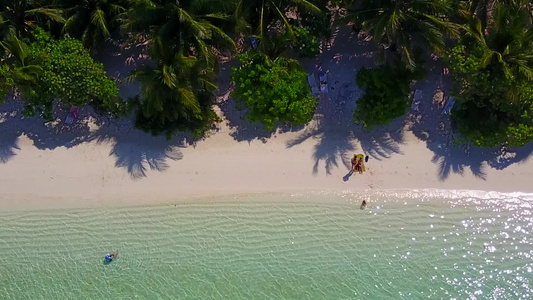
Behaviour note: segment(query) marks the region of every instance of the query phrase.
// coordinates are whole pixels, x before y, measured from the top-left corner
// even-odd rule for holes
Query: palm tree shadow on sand
[[[0,106],[1,123],[4,129],[0,137],[0,163],[8,163],[16,154],[16,150],[20,149],[18,143],[20,135],[24,134],[31,140],[37,149],[45,150],[51,150],[61,147],[71,148],[81,144],[94,141],[101,144],[108,143],[112,146],[109,155],[115,158],[115,167],[123,169],[134,179],[140,179],[148,176],[150,170],[162,172],[169,168],[168,160],[176,161],[182,159],[183,155],[179,148],[184,147],[193,143],[192,137],[186,134],[179,135],[168,141],[163,137],[155,137],[134,128],[132,118],[126,118],[118,120],[99,114],[87,106],[80,109],[79,119],[72,125],[66,125],[60,120],[56,122],[48,123],[37,117],[21,117],[22,107],[13,101]],[[67,112],[65,108],[57,108],[55,112],[59,116],[66,116]]]
[[[357,87],[355,80],[358,70],[363,67],[374,67],[373,53],[377,50],[375,46],[357,35],[349,28],[337,28],[334,32],[332,38],[323,49],[323,53],[319,58],[302,60],[306,71],[310,74],[325,73],[328,79],[329,92],[321,96],[313,119],[297,137],[287,142],[286,147],[291,148],[311,138],[317,141],[313,153],[314,164],[312,170],[313,174],[318,174],[322,162],[327,175],[331,174],[333,169],[344,165],[347,170],[351,170],[351,159],[354,153],[364,153],[374,159],[382,159],[400,153],[399,144],[402,140],[402,133],[394,127],[385,127],[372,131],[363,130],[361,126],[353,123],[353,112],[356,106],[356,101],[362,94],[362,90]],[[344,181],[348,181],[352,174],[350,172],[343,177]],[[357,149],[359,143],[362,149]]]
[[[489,149],[476,147],[467,143],[463,144],[457,143],[457,140],[461,139],[461,135],[455,131],[452,127],[450,119],[450,115],[444,114],[442,108],[432,103],[432,98],[436,90],[447,86],[446,82],[444,84],[436,86],[433,84],[418,85],[423,93],[423,97],[420,106],[419,112],[411,112],[408,118],[410,121],[410,129],[416,137],[425,142],[427,148],[433,152],[433,157],[431,161],[438,166],[436,174],[440,181],[444,181],[452,174],[463,174],[466,170],[470,170],[474,176],[482,180],[486,180],[487,176],[486,170],[487,166],[498,170],[502,170],[515,163],[519,163],[524,161],[530,156],[533,151],[533,142],[521,148],[501,148]],[[439,73],[433,70],[430,74],[428,81],[434,83],[443,81],[437,77],[443,77]],[[435,68],[442,68],[437,61]]]
[[[250,142],[256,139],[264,143],[268,142],[268,139],[279,133],[292,132],[298,131],[304,128],[304,126],[293,126],[277,123],[272,131],[267,130],[262,123],[253,123],[248,120],[247,115],[247,109],[240,109],[232,99],[219,103],[218,106],[224,116],[224,120],[223,120],[230,129],[230,135],[237,141],[245,141]]]
[[[0,164],[5,164],[16,155],[16,150],[20,150],[18,143],[19,138],[19,134],[15,132],[2,132],[0,139]]]
[[[148,176],[149,171],[165,172],[169,167],[168,160],[176,161],[183,159],[183,154],[179,148],[185,147],[192,142],[192,137],[181,135],[175,137],[169,141],[161,136],[153,136],[131,127],[128,131],[118,130],[111,125],[98,131],[94,134],[94,138],[98,143],[103,144],[110,143],[112,147],[108,155],[115,157],[115,167],[125,169],[132,179],[141,179]]]

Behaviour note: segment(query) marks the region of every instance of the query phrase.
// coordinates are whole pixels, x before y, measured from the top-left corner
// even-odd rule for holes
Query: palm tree
[[[483,34],[482,23],[480,19],[474,16],[470,18],[467,30],[477,41],[484,49],[484,55],[482,59],[483,67],[500,68],[504,75],[510,79],[515,79],[516,77],[523,76],[529,80],[533,80],[533,31],[532,20],[526,7],[518,5],[507,5],[503,3],[495,4],[493,15],[493,22],[486,35]]]
[[[176,131],[192,131],[196,136],[200,136],[212,122],[215,117],[212,109],[213,93],[217,87],[213,82],[215,74],[203,65],[203,61],[193,57],[185,57],[179,52],[166,61],[160,63],[156,66],[144,66],[134,71],[127,77],[127,81],[137,81],[141,83],[141,96],[136,123],[138,127],[155,135],[165,133],[169,138]]]
[[[37,76],[43,72],[43,70],[40,64],[43,57],[31,58],[28,55],[28,46],[17,37],[14,29],[11,29],[8,34],[0,44],[3,49],[11,55],[12,62],[9,66],[14,87],[23,91],[27,88],[31,88],[37,81]]]
[[[197,137],[207,130],[217,117],[212,108],[216,86],[213,82],[216,63],[216,53],[225,50],[232,50],[236,47],[234,41],[218,27],[212,24],[209,20],[224,20],[225,16],[215,13],[208,13],[221,2],[217,0],[135,0],[132,6],[125,16],[124,27],[143,39],[148,41],[149,55],[156,66],[145,66],[136,70],[128,77],[128,81],[138,80],[141,85],[141,98],[138,105],[137,126],[154,134],[165,133],[168,137],[176,131],[191,131]]]
[[[1,38],[7,35],[10,27],[16,28],[15,29],[17,36],[21,37],[26,35],[34,26],[39,25],[45,27],[47,21],[52,21],[62,23],[66,20],[62,17],[62,12],[50,3],[53,1],[39,0],[2,0],[0,3],[0,23],[2,27],[0,39]]]
[[[215,62],[214,49],[223,50],[236,48],[234,41],[218,27],[212,24],[209,20],[223,20],[225,16],[215,13],[208,13],[208,8],[212,5],[217,7],[218,0],[134,0],[132,8],[127,12],[124,25],[126,29],[139,34],[149,40],[152,48],[152,59],[171,56],[175,53],[180,52],[185,56],[191,55],[204,60],[208,68],[214,68]]]
[[[268,39],[267,35],[269,28],[279,21],[278,28],[275,28],[275,34],[283,32],[283,28],[292,35],[293,31],[292,27],[286,15],[287,11],[293,11],[298,13],[301,19],[305,13],[321,14],[322,10],[315,4],[318,0],[238,0],[233,17],[236,27],[236,32],[250,32],[250,30],[256,31],[261,42]]]
[[[65,14],[67,19],[62,30],[73,37],[81,40],[84,46],[94,52],[101,41],[106,38],[110,38],[111,35],[110,31],[118,26],[118,16],[125,11],[124,5],[127,2],[120,0],[65,0],[63,6],[65,9]]]
[[[398,51],[404,61],[411,66],[415,65],[413,54],[415,40],[419,40],[427,46],[438,52],[444,51],[445,46],[444,37],[449,36],[457,36],[457,26],[446,19],[451,12],[451,0],[355,0],[344,20],[360,25],[373,39],[379,46],[379,52],[375,59],[381,64],[385,59],[385,50],[389,49],[394,52]]]
[[[493,15],[494,7],[498,4],[502,4],[516,6],[522,6],[527,7],[529,0],[471,0],[468,4],[468,10],[469,14],[477,17],[481,22],[484,34],[485,32],[486,34],[488,29],[491,25],[493,20]]]

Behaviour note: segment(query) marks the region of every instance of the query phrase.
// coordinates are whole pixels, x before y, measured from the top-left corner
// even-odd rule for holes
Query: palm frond
[[[38,8],[34,9],[26,10],[26,14],[31,15],[43,15],[49,18],[50,19],[60,23],[64,23],[66,21],[65,20],[62,14],[62,11],[58,9]]]
[[[91,21],[97,28],[99,28],[105,37],[109,37],[110,35],[108,28],[108,27],[105,14],[101,9],[98,9],[92,12]]]
[[[229,16],[225,14],[219,13],[211,13],[209,14],[201,15],[198,17],[210,19],[214,19],[226,21],[229,19]]]
[[[43,71],[42,67],[37,65],[28,65],[30,66],[25,66],[18,68],[15,69],[15,76],[19,79],[26,81],[36,82],[36,76],[42,73]]]
[[[177,9],[179,18],[179,20],[189,26],[195,35],[199,35],[197,36],[202,39],[209,38],[209,30],[206,29],[204,25],[199,22],[194,19],[188,12],[183,9],[178,7]]]
[[[173,66],[163,65],[161,69],[161,79],[163,83],[171,89],[177,87],[178,85],[177,79],[173,69],[172,67]]]
[[[206,23],[205,26],[211,29],[211,34],[212,32],[213,39],[217,44],[222,45],[232,51],[236,48],[236,46],[235,41],[229,36],[221,29],[220,28],[215,26],[210,23]]]
[[[77,26],[79,26],[78,21],[79,19],[77,14],[76,14],[74,15],[73,15],[67,19],[66,20],[64,24],[62,29],[62,33],[70,32],[71,30],[76,29]]]
[[[15,29],[11,29],[6,37],[3,42],[0,42],[0,46],[10,53],[17,61],[20,66],[24,66],[26,61],[27,53],[26,51],[27,47],[17,36],[14,30]]]
[[[260,21],[259,28],[260,32],[259,37],[261,41],[263,40],[265,36],[264,33],[265,19],[264,21],[265,8],[264,1],[266,0],[262,0],[261,10],[260,17]]]
[[[316,12],[321,12],[321,9],[309,1],[307,0],[292,0],[290,1],[297,5],[304,8],[309,11]]]
[[[181,99],[184,106],[190,109],[195,113],[200,113],[201,109],[197,99],[193,92],[189,89],[183,88],[177,89]]]

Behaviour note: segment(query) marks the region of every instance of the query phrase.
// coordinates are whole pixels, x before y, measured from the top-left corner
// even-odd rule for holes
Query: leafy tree
[[[447,58],[454,83],[454,93],[458,102],[452,114],[452,120],[464,139],[478,146],[489,147],[504,145],[521,146],[533,139],[533,29],[528,9],[519,2],[510,1],[510,3],[497,3],[491,13],[491,26],[484,31],[480,19],[475,16],[467,15],[468,22],[465,28],[468,35],[459,40],[458,44],[448,53]]]
[[[271,60],[266,56],[256,51],[250,51],[239,55],[240,66],[231,69],[233,74],[232,80],[236,83],[234,97],[249,108],[248,119],[253,122],[262,122],[270,131],[278,121],[295,125],[304,124],[311,120],[317,105],[317,100],[310,95],[310,89],[307,83],[307,74],[300,69],[290,60],[281,57]]]
[[[288,31],[292,31],[292,27],[290,24],[288,19],[285,14],[288,10],[293,10],[303,14],[311,12],[316,14],[321,12],[321,8],[316,5],[324,4],[323,1],[311,0],[237,0],[236,9],[233,16],[235,18],[237,26],[237,32],[244,32],[252,30],[258,30],[260,38],[264,36],[268,29],[267,27],[273,22],[279,21],[285,25]]]
[[[126,15],[124,25],[126,29],[131,30],[141,39],[147,39],[149,43],[149,55],[155,65],[146,66],[132,72],[128,80],[140,81],[142,93],[137,105],[138,109],[136,124],[140,128],[153,134],[165,134],[169,139],[176,131],[191,131],[195,137],[199,137],[212,128],[218,118],[212,108],[216,86],[213,82],[216,65],[215,52],[235,49],[234,41],[218,27],[209,21],[225,19],[223,15],[214,12],[225,2],[214,0],[186,0],[182,1],[160,0],[135,0]]]
[[[508,6],[520,6],[524,7],[528,4],[528,0],[471,0],[466,3],[469,15],[476,16],[479,20],[482,26],[482,32],[486,33],[486,29],[490,28],[492,24],[494,15],[493,14],[493,10],[495,6],[500,4]]]
[[[50,20],[55,22],[62,23],[65,21],[60,10],[52,4],[54,1],[40,0],[4,0],[0,2],[0,24],[1,26],[0,37],[3,37],[8,34],[9,28],[14,28],[18,37],[26,36],[35,26],[43,26]]]
[[[62,30],[70,35],[70,36],[81,40],[84,46],[94,52],[101,41],[106,38],[110,38],[110,32],[119,26],[118,18],[121,13],[125,12],[125,7],[126,1],[122,0],[94,0],[90,1],[84,0],[64,0],[63,6],[67,19]]]
[[[153,66],[144,66],[136,70],[129,75],[127,81],[139,81],[141,85],[141,98],[137,101],[138,108],[136,122],[137,127],[154,135],[164,134],[169,138],[178,131],[191,131],[194,137],[198,138],[213,127],[213,123],[219,120],[212,108],[216,86],[213,82],[215,73],[207,69],[203,61],[191,56],[186,57],[179,53]]]
[[[365,90],[363,96],[357,100],[357,104],[353,116],[354,122],[362,124],[364,128],[371,129],[376,126],[388,124],[394,119],[404,115],[410,106],[409,98],[410,84],[412,80],[421,79],[424,72],[420,65],[414,69],[407,68],[398,61],[392,66],[387,64],[373,69],[362,68],[356,75],[356,81],[359,87]]]
[[[306,42],[312,42],[312,35],[319,37],[324,33],[325,28],[329,28],[329,24],[326,24],[326,17],[322,11],[326,9],[326,2],[321,0],[237,0],[237,5],[232,17],[236,25],[236,31],[239,33],[256,33],[259,39],[258,50],[268,55],[268,51],[272,51],[272,41],[277,40],[277,35],[282,35],[297,48],[303,48],[301,53],[310,54],[308,49],[310,44],[305,45]],[[291,19],[286,16],[287,11],[295,12],[298,16],[298,20]],[[320,29],[313,26],[322,21],[323,25]],[[296,31],[298,27],[306,31],[300,30]],[[310,30],[311,35],[305,33]],[[304,25],[308,25],[307,29]],[[311,52],[315,52],[314,48]]]
[[[305,57],[316,57],[320,52],[318,39],[313,35],[305,28],[295,27],[293,29],[295,40],[293,44],[293,48],[294,48],[299,52],[300,56]]]
[[[36,28],[33,32],[33,41],[28,48],[28,59],[44,58],[41,64],[43,73],[39,75],[36,85],[24,91],[22,95],[26,103],[24,113],[28,115],[41,114],[46,119],[52,119],[52,104],[55,98],[65,105],[81,106],[87,104],[93,104],[111,113],[121,113],[123,108],[122,102],[118,96],[118,89],[113,81],[106,76],[102,64],[95,62],[79,41],[72,38],[66,38],[59,40],[54,39],[40,28]]]
[[[492,147],[504,145],[515,146],[521,146],[533,140],[533,83],[525,78],[513,79],[507,77],[501,69],[484,66],[485,49],[480,45],[468,39],[463,40],[448,53],[447,58],[454,83],[453,93],[457,102],[452,111],[452,121],[465,140],[481,147]]]
[[[451,0],[354,0],[352,5],[348,6],[348,13],[344,20],[360,25],[373,39],[379,45],[379,51],[376,57],[377,62],[382,63],[385,59],[385,50],[388,49],[399,54],[406,63],[411,66],[415,65],[413,54],[415,37],[435,51],[443,52],[445,48],[444,37],[449,36],[457,36],[456,26],[445,19],[451,12]]]

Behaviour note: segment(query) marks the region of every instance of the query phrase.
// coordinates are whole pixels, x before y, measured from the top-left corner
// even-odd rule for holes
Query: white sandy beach
[[[366,132],[350,121],[355,101],[361,92],[355,85],[355,73],[363,66],[372,66],[372,47],[347,33],[341,37],[317,59],[304,61],[307,72],[326,71],[332,91],[321,98],[315,119],[304,128],[282,128],[271,135],[244,120],[244,112],[236,111],[232,103],[221,97],[217,108],[224,119],[217,132],[193,144],[185,135],[167,141],[162,137],[154,138],[133,128],[130,120],[111,121],[99,117],[88,108],[81,108],[79,122],[72,128],[42,124],[37,118],[21,118],[20,107],[11,101],[0,107],[0,210],[115,205],[146,204],[160,202],[175,202],[197,196],[229,194],[319,190],[416,189],[427,188],[533,192],[533,172],[532,145],[517,149],[509,149],[504,153],[462,146],[454,147],[449,127],[449,118],[430,102],[436,88],[449,89],[438,62],[429,62],[430,74],[426,82],[419,82],[412,88],[422,90],[424,96],[419,110],[384,127]],[[370,157],[365,174],[348,176],[350,157],[356,153],[364,153]],[[125,56],[107,56],[112,62],[104,62],[110,75],[124,77],[131,66],[125,66]],[[228,90],[229,66],[223,64],[220,76],[220,96]],[[123,95],[135,93],[134,87],[123,87]]]

